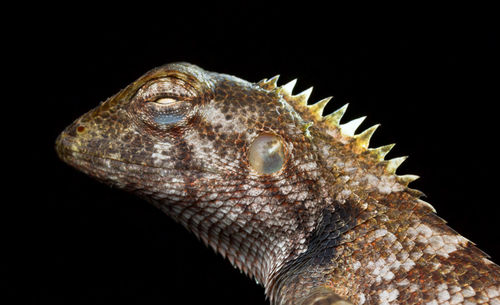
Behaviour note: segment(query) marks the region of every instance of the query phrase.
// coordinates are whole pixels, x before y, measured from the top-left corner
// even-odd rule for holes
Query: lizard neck
[[[281,269],[275,274],[271,282],[266,288],[266,293],[270,298],[272,304],[299,304],[301,299],[309,294],[310,291],[325,282],[326,271],[334,269],[337,267],[335,260],[342,253],[337,250],[345,238],[345,233],[349,232],[357,223],[355,218],[358,213],[357,209],[353,209],[354,205],[335,202],[335,204],[323,208],[314,229],[308,237],[305,243],[307,246],[304,251],[285,262]]]
[[[236,267],[253,278],[269,290],[274,280],[284,266],[306,252],[310,243],[310,237],[322,215],[315,209],[290,211],[289,207],[274,203],[272,197],[267,197],[266,202],[256,205],[258,200],[265,197],[255,197],[250,205],[243,203],[244,199],[219,201],[216,206],[192,205],[186,206],[167,204],[158,204],[161,209],[192,232],[206,244],[226,258]],[[258,213],[248,212],[252,209],[259,208]]]
[[[467,297],[473,298],[485,287],[493,287],[491,291],[496,291],[495,280],[500,274],[500,268],[489,260],[486,255],[476,248],[466,239],[448,227],[442,219],[436,216],[427,204],[406,192],[396,192],[389,194],[372,193],[361,200],[356,211],[337,209],[336,211],[324,210],[320,222],[311,236],[307,250],[293,260],[286,263],[277,275],[269,292],[272,304],[298,304],[316,288],[325,288],[355,304],[416,304],[418,300],[424,299],[429,301],[446,299],[463,300]],[[349,220],[349,215],[356,216],[343,224],[339,220]]]

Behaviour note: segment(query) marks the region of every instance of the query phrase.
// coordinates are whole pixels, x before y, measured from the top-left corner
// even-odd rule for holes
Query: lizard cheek
[[[275,173],[282,169],[285,162],[285,151],[282,139],[276,135],[268,133],[265,133],[258,136],[251,144],[248,151],[248,160],[250,165],[257,173],[266,175]]]

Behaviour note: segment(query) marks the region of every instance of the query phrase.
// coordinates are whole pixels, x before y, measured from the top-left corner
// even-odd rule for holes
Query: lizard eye
[[[182,105],[184,101],[175,99],[168,97],[164,98],[160,98],[152,102],[156,104],[148,106],[153,109],[151,117],[155,122],[161,125],[167,125],[176,123],[182,120],[185,116],[185,105]],[[146,103],[152,103],[147,101],[146,101]]]
[[[260,174],[270,174],[280,171],[285,162],[285,148],[282,139],[276,135],[268,133],[263,133],[256,138],[249,147],[248,154],[249,165],[257,172]]]
[[[192,107],[192,102],[196,97],[196,90],[183,80],[173,77],[164,77],[166,78],[156,79],[146,84],[138,90],[134,99],[134,112],[147,126],[162,130],[166,129],[172,126],[180,124],[185,121]]]

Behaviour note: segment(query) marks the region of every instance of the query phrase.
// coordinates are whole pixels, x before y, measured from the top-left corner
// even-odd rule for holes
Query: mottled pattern
[[[399,176],[394,172],[405,158],[383,160],[392,145],[369,149],[369,140],[377,126],[355,134],[362,119],[340,124],[346,106],[327,116],[321,114],[329,98],[308,106],[309,90],[292,96],[294,82],[278,87],[277,77],[254,84],[229,75],[213,73],[185,63],[176,63],[154,69],[71,124],[57,139],[57,152],[62,159],[76,168],[106,183],[140,195],[190,230],[209,246],[226,257],[234,265],[263,285],[272,304],[500,304],[500,268],[470,242],[445,225],[429,204],[419,199],[422,193],[407,187],[416,177],[411,175]],[[252,142],[261,139],[272,139],[274,144],[253,149]]]

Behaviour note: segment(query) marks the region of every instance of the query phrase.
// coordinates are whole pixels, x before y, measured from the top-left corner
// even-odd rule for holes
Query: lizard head
[[[365,146],[374,128],[356,137],[348,134],[360,123],[345,124],[341,129],[338,124],[345,107],[327,117],[320,117],[328,98],[310,107],[306,104],[310,90],[292,97],[290,84],[278,88],[275,78],[254,84],[232,76],[205,71],[196,66],[184,63],[176,63],[163,66],[150,71],[67,127],[57,140],[56,149],[61,159],[80,170],[106,183],[135,193],[151,202],[185,226],[239,268],[265,284],[284,263],[305,251],[326,207],[342,212],[335,229],[352,225],[354,212],[346,205],[339,205],[355,195],[344,187],[355,174],[352,169],[366,167],[387,153],[389,148],[367,151]],[[347,157],[357,151],[367,160],[363,166],[345,161],[357,159]],[[390,167],[390,162],[383,168],[373,169],[383,171]]]
[[[103,182],[135,193],[153,203],[182,224],[244,271],[263,281],[275,266],[270,262],[290,255],[285,249],[285,240],[272,242],[267,239],[282,236],[304,239],[306,233],[296,227],[306,227],[305,223],[295,221],[299,216],[306,221],[313,218],[307,210],[317,200],[311,195],[324,193],[319,184],[313,183],[319,174],[315,164],[317,156],[312,151],[311,142],[305,132],[308,126],[281,97],[279,90],[270,90],[232,76],[204,71],[199,67],[184,63],[174,63],[154,69],[76,120],[61,133],[56,142],[56,149],[60,158],[74,167]]]

